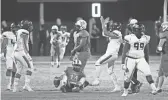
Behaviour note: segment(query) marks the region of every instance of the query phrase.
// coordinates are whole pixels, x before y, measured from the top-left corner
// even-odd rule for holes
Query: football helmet
[[[62,31],[65,31],[66,33],[67,29],[67,26],[64,25],[60,27],[61,32]]]
[[[83,30],[87,28],[87,24],[85,20],[78,20],[75,24],[75,25],[81,27],[78,29]]]
[[[56,88],[60,85],[60,81],[61,81],[60,77],[57,77],[57,75],[54,79],[53,83]]]
[[[79,59],[75,59],[72,61],[73,69],[78,72],[79,72],[81,68],[82,63]]]
[[[141,37],[143,34],[142,29],[142,25],[140,23],[136,23],[138,24],[134,24],[132,27],[132,31],[134,35],[135,34],[138,38],[142,38]]]
[[[114,22],[112,25],[112,30],[117,30],[121,31],[121,25],[122,27],[121,23],[117,22]]]
[[[20,25],[20,28],[28,30],[30,30],[33,25],[31,21],[27,20],[23,20],[21,21],[19,27]]]
[[[19,27],[19,26],[14,23],[11,23],[10,27],[11,31],[17,31]]]
[[[137,24],[139,22],[135,19],[131,19],[129,23],[130,24]]]

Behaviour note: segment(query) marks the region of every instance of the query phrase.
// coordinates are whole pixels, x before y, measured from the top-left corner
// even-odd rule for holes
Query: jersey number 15
[[[144,49],[144,43],[134,43],[134,48],[135,46],[136,50],[140,50]]]

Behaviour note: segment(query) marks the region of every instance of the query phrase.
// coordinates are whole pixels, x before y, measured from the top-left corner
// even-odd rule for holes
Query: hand
[[[126,70],[127,68],[124,63],[123,65],[122,63],[121,68],[122,66],[122,70]]]
[[[162,51],[162,47],[157,47],[156,53],[161,53]]]

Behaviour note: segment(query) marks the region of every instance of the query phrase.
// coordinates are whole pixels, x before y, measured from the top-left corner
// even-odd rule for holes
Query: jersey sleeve
[[[126,35],[124,38],[124,42],[129,43],[130,43],[131,37],[130,35]]]

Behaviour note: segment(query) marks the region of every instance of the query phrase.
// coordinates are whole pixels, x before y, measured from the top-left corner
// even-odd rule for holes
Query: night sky
[[[127,21],[129,17],[137,18],[137,19],[141,21],[150,20],[156,20],[161,16],[163,15],[163,0],[122,0],[118,2],[102,3],[102,15],[105,16],[109,16],[113,19],[119,21]],[[56,18],[59,17],[64,20],[70,21],[74,21],[76,18],[77,17],[82,17],[86,19],[87,19],[91,17],[91,3],[45,3],[44,7],[45,9],[45,21],[55,21]],[[39,21],[39,3],[19,3],[15,0],[1,0],[2,20],[13,21],[18,21],[24,19],[29,19],[33,21]]]

